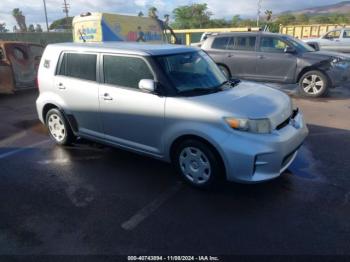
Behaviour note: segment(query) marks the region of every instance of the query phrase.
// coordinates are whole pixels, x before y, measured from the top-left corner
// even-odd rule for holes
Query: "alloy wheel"
[[[49,116],[48,123],[49,130],[53,138],[58,142],[62,142],[64,139],[66,135],[66,129],[63,121],[59,115],[56,114],[52,114]]]
[[[315,74],[311,74],[313,75],[306,76],[303,80],[302,83],[302,87],[305,92],[306,93],[315,95],[321,92],[324,87],[325,84],[323,79],[319,76]]]

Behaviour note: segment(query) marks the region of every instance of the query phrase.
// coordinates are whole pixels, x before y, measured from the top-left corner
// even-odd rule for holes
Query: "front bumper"
[[[327,72],[327,74],[332,84],[332,87],[335,87],[340,86],[346,82],[350,80],[350,63],[348,62],[344,63],[338,63],[333,65]]]
[[[273,179],[279,176],[293,161],[299,149],[308,133],[308,130],[303,118],[303,116],[300,112],[279,130],[275,130],[270,134],[255,134],[244,132],[234,131],[227,140],[222,143],[221,148],[226,169],[226,174],[229,181],[248,183],[260,182]]]

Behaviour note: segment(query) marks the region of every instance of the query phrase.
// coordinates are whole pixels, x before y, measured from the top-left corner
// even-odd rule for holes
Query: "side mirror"
[[[296,49],[294,47],[288,46],[284,49],[284,53],[295,53],[296,51]]]
[[[140,89],[147,92],[151,93],[155,92],[156,86],[155,81],[150,79],[142,79],[141,81],[140,79],[139,85],[138,83],[139,89]]]

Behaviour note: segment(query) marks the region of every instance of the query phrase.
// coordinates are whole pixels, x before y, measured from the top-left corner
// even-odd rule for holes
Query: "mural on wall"
[[[73,22],[74,32],[74,40],[77,42],[84,42],[119,41],[144,42],[163,42],[163,32],[157,20],[151,18],[143,17],[131,16],[112,14],[106,14],[94,14],[88,17],[76,17]]]

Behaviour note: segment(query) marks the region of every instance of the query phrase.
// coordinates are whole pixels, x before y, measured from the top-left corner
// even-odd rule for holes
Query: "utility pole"
[[[262,1],[263,0],[258,0],[257,7],[257,27],[259,27],[260,17],[261,13],[261,9],[262,5],[261,7]]]
[[[63,7],[63,11],[66,15],[66,29],[70,28],[69,27],[68,21],[69,15],[68,16],[69,12],[70,4],[67,4],[66,0],[64,0]]]
[[[44,8],[45,16],[46,24],[47,32],[49,32],[48,18],[47,13],[46,2],[47,1],[43,0]]]

